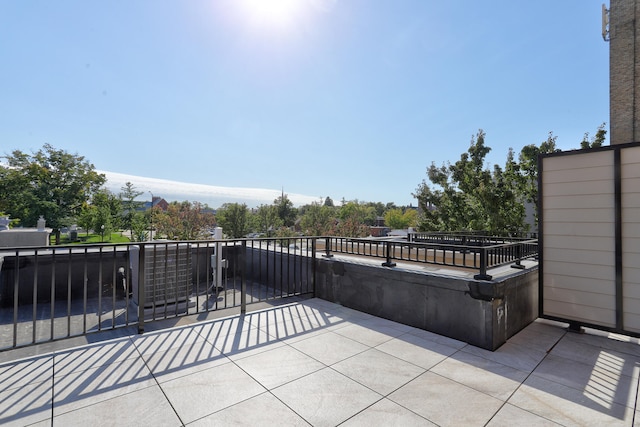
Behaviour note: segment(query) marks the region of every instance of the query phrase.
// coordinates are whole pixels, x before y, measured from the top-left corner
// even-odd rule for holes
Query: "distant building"
[[[144,211],[156,207],[161,209],[162,211],[166,211],[168,208],[168,203],[165,199],[160,197],[154,196],[150,202],[145,202],[141,209]]]

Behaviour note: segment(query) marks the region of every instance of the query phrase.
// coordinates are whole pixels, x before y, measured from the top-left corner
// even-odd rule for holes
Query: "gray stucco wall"
[[[538,317],[538,267],[524,271],[516,270],[507,277],[492,281],[481,281],[438,275],[426,272],[409,270],[323,259],[319,260],[317,269],[316,296],[364,312],[460,340],[485,349],[495,350],[509,338]]]

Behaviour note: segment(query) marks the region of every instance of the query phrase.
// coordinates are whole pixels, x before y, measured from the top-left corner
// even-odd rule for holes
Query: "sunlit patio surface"
[[[215,319],[182,318],[169,328],[164,325],[148,325],[146,334],[140,335],[129,329],[114,332],[122,336],[78,346],[78,339],[0,353],[0,425],[74,426],[129,425],[141,426],[274,425],[326,426],[343,425],[385,426],[440,425],[481,426],[546,425],[640,425],[640,416],[637,411],[640,346],[637,339],[589,330],[582,334],[567,331],[565,324],[539,320],[528,326],[494,353],[455,340],[376,317],[314,298]]]

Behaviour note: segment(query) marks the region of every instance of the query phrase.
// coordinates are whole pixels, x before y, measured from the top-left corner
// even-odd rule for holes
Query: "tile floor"
[[[533,323],[494,353],[452,339],[358,312],[316,298],[250,313],[101,342],[0,363],[0,425],[71,426],[208,426],[212,425],[285,426],[515,426],[640,425],[640,417],[637,413],[640,349],[637,339],[588,330],[584,335],[568,332],[561,324],[539,320]]]

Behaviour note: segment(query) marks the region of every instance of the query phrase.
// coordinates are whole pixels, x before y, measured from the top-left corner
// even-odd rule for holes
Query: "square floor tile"
[[[56,375],[65,375],[83,370],[96,368],[121,362],[125,360],[140,357],[140,353],[130,339],[124,338],[75,348],[63,351],[56,352],[54,356],[55,364],[55,371]]]
[[[156,383],[142,358],[129,359],[109,365],[102,366],[95,368],[74,372],[67,375],[54,377],[54,416],[124,394],[151,386]]]
[[[136,336],[132,338],[133,343],[141,354],[151,354],[162,351],[166,351],[172,348],[177,348],[198,341],[205,340],[192,326],[185,327],[168,330],[163,330],[151,332]]]
[[[429,369],[449,356],[459,351],[455,348],[432,341],[423,339],[413,334],[405,334],[379,345],[375,348],[405,361],[412,363],[425,369]]]
[[[391,355],[375,349],[371,349],[332,365],[332,368],[383,395],[387,395],[415,378],[425,372],[425,369],[397,358]]]
[[[547,354],[546,351],[539,350],[535,350],[529,347],[507,342],[494,351],[485,350],[478,347],[468,346],[461,349],[461,351],[467,352],[483,358],[497,362],[528,373],[532,372]]]
[[[252,328],[247,330],[235,331],[226,336],[221,336],[216,340],[212,342],[215,347],[232,360],[237,360],[246,357],[284,345],[282,341],[267,333],[261,329]]]
[[[505,404],[491,420],[487,425],[487,427],[511,427],[516,426],[539,427],[559,427],[562,425],[549,420],[509,404]]]
[[[607,370],[614,374],[625,375],[634,378],[638,378],[640,370],[640,357],[632,354],[619,352],[610,347],[616,347],[611,345],[604,346],[596,345],[602,337],[591,337],[596,340],[586,340],[580,335],[572,333],[568,335],[554,347],[550,354],[591,366],[599,366],[600,369]]]
[[[160,386],[183,422],[188,423],[250,398],[266,391],[267,390],[233,363],[228,363],[223,365],[164,382]]]
[[[52,355],[46,355],[37,357],[19,360],[14,362],[10,362],[0,365],[0,390],[6,391],[14,388],[18,388],[22,387],[26,384],[34,384],[40,382],[51,380],[53,373],[53,368],[54,364]]]
[[[383,397],[330,368],[326,368],[272,390],[274,395],[313,426],[334,426],[355,415]]]
[[[290,346],[281,346],[236,361],[236,364],[266,388],[271,389],[326,367],[321,363]]]
[[[52,391],[53,381],[50,375],[46,380],[31,384],[25,383],[20,387],[8,389],[4,389],[0,391],[0,425],[5,426],[15,425],[16,426],[22,426],[44,420],[50,420],[52,409]]]
[[[316,334],[311,336],[306,339],[293,342],[286,341],[293,347],[321,362],[327,365],[331,365],[340,361],[369,349],[369,347],[350,338],[329,331],[321,334]]]
[[[307,427],[310,425],[289,408],[271,394],[267,392],[254,397],[214,413],[189,424],[190,427],[225,426],[272,426],[276,427],[285,426],[293,426]]]
[[[430,371],[487,394],[504,401],[506,401],[527,377],[529,374],[511,367],[468,353],[460,351],[433,367]]]
[[[206,341],[197,341],[178,348],[174,348],[167,351],[150,354],[142,356],[151,372],[158,382],[163,382],[216,366],[232,362],[210,343]]]
[[[158,386],[153,386],[144,389],[121,395],[54,417],[53,424],[68,427],[81,427],[106,425],[121,426],[137,424],[144,425],[175,427],[182,425],[180,420]]]
[[[359,324],[350,324],[350,325],[342,327],[338,329],[332,329],[334,332],[359,342],[365,345],[372,347],[379,345],[396,337],[403,334],[403,332],[388,326],[383,326],[371,325],[363,326]]]
[[[502,401],[431,372],[427,372],[390,395],[389,399],[402,406],[441,426],[454,425],[483,425],[489,421],[502,405]]]
[[[583,390],[577,390],[543,378],[531,375],[509,400],[509,403],[529,412],[563,425],[591,425],[595,426],[612,425],[628,426],[633,418],[634,410],[626,406],[601,400],[597,397],[590,395]]]
[[[532,375],[565,385],[574,389],[579,390],[597,400],[609,403],[616,403],[632,407],[636,406],[638,379],[622,374],[625,369],[622,362],[616,357],[603,350],[600,359],[593,366],[549,354],[536,369]]]
[[[400,426],[404,427],[415,426],[422,426],[426,427],[437,426],[426,419],[387,399],[382,399],[351,418],[340,425],[346,427],[367,426]]]
[[[297,337],[303,338],[309,334],[318,331],[325,331],[322,327],[312,319],[295,317],[290,319],[284,320],[279,322],[267,323],[261,326],[260,328],[270,335],[278,339],[285,340],[299,338]]]

